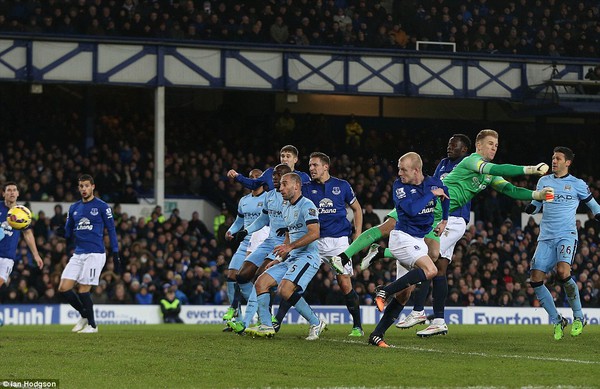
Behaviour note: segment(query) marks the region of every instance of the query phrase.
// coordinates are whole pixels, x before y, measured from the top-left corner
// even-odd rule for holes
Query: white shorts
[[[270,226],[264,226],[264,227],[257,231],[251,234],[249,245],[247,249],[247,253],[250,253],[254,252],[257,247],[264,242],[265,239],[269,236],[270,230]]]
[[[428,248],[423,238],[416,238],[404,232],[398,230],[394,230],[390,232],[389,243],[389,248],[392,254],[397,260],[399,264],[409,269],[412,268],[418,259],[428,255]]]
[[[444,231],[440,237],[440,256],[447,259],[451,262],[455,246],[458,241],[463,237],[466,230],[466,224],[465,220],[461,217],[449,216],[448,222],[446,227]]]
[[[399,260],[396,260],[397,270],[396,279],[398,279],[405,275],[406,274],[411,270],[414,268],[410,267],[407,267],[401,264]]]
[[[331,257],[341,254],[345,249],[349,247],[349,241],[348,237],[340,237],[336,238],[328,237],[324,237],[317,240],[318,245],[319,254],[323,262],[330,263]],[[351,260],[344,268],[344,275],[353,275],[353,268]]]
[[[12,271],[14,264],[14,260],[7,258],[0,258],[0,279],[1,279],[6,283]]]
[[[73,280],[82,285],[98,285],[101,272],[104,267],[106,260],[106,253],[88,253],[86,254],[74,254],[69,261],[64,270],[61,276],[61,279],[66,279]]]

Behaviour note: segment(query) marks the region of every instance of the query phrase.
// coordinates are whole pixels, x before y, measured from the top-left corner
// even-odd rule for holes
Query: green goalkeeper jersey
[[[503,178],[502,175],[509,176],[516,176],[525,174],[523,166],[513,165],[507,164],[497,165],[484,160],[481,155],[474,153],[469,156],[464,158],[443,180],[444,184],[448,187],[450,198],[450,212],[466,204],[470,201],[479,193],[489,187],[491,187],[497,191],[517,200],[532,200],[532,191],[527,189],[514,186]]]
[[[442,181],[448,188],[450,199],[450,206],[449,213],[463,206],[473,199],[476,195],[490,186],[497,191],[517,200],[532,200],[532,190],[517,187],[505,180],[502,176],[518,176],[524,174],[524,166],[505,164],[494,164],[484,160],[482,156],[476,153],[474,153],[469,156],[464,158]],[[441,209],[439,201],[436,207],[436,214],[434,226],[441,220]],[[395,208],[387,215],[395,220],[398,218]]]

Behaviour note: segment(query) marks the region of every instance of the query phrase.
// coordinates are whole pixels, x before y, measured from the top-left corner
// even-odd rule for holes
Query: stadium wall
[[[512,325],[535,324],[550,324],[550,319],[543,308],[459,307],[447,307],[445,312],[447,324],[474,324],[481,325],[508,324]],[[0,321],[6,325],[30,325],[75,324],[79,318],[79,314],[70,306],[65,304],[57,305],[27,305],[0,305]],[[94,305],[96,321],[99,325],[114,324],[129,324],[133,325],[154,324],[161,324],[162,320],[159,305]],[[180,316],[185,324],[216,324],[223,323],[221,319],[228,307],[223,305],[208,305],[194,306],[188,305],[183,307]],[[330,324],[352,324],[352,320],[345,306],[313,306],[316,314]],[[382,314],[373,306],[362,306],[361,310],[364,324],[376,324],[380,319]],[[600,324],[600,309],[594,309],[584,309],[584,313],[589,324]],[[295,310],[291,310],[286,317],[284,323],[291,324],[306,324],[306,322]],[[568,318],[572,315],[570,308],[559,308],[559,312]],[[410,311],[407,306],[400,318],[404,318]],[[433,313],[431,307],[426,307],[427,314]]]
[[[176,207],[180,212],[180,217],[184,219],[191,220],[193,212],[197,211],[201,220],[206,223],[211,222],[220,212],[218,208],[209,201],[200,199],[166,199],[164,203],[163,214],[168,217]],[[153,199],[146,199],[150,202],[146,204],[121,204],[121,211],[131,216],[142,217],[150,217],[156,205],[153,203]],[[32,211],[36,214],[43,210],[47,217],[54,216],[54,206],[60,204],[63,208],[63,212],[67,212],[72,203],[62,202],[30,202],[29,204]]]

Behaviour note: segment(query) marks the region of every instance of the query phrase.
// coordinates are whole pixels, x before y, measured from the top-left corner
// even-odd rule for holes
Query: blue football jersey
[[[578,238],[576,227],[576,211],[579,205],[580,201],[589,201],[592,197],[588,185],[582,180],[570,175],[559,178],[552,174],[541,177],[537,184],[536,189],[540,190],[546,187],[550,187],[554,189],[554,200],[550,202],[544,201],[543,203],[543,212],[538,240],[549,240],[562,237],[567,237]],[[532,203],[538,207],[542,205],[542,203],[534,200]]]
[[[112,211],[109,205],[105,202],[97,198],[94,198],[87,202],[79,201],[71,205],[68,212],[65,230],[65,238],[75,237],[75,254],[96,253],[105,253],[104,238],[104,229],[107,229],[112,251],[118,253],[118,243]]]
[[[263,185],[267,185],[269,191],[274,189],[273,181],[272,177],[274,168],[270,167],[263,172],[260,176],[254,179],[246,177],[240,174],[236,176],[235,180],[241,183],[245,187],[249,189],[253,190]],[[293,172],[299,175],[303,183],[310,182],[310,178],[308,174],[300,171],[294,170]]]
[[[425,176],[424,181],[419,185],[403,184],[399,178],[394,182],[393,191],[393,198],[398,217],[395,228],[408,234],[415,237],[423,237],[430,232],[434,219],[434,211],[437,198],[431,191],[441,187],[447,193],[447,189],[439,178],[429,176]]]
[[[9,209],[3,200],[0,204],[0,213],[1,227],[4,232],[4,238],[0,242],[0,258],[6,258],[14,260],[16,259],[16,253],[19,241],[21,234],[21,230],[13,229],[6,221]]]
[[[233,234],[243,228],[247,229],[253,222],[261,216],[265,203],[267,192],[263,192],[259,195],[255,196],[251,193],[246,195],[241,198],[238,204],[237,215],[236,219],[232,226],[229,228],[229,232]],[[249,241],[251,236],[249,233],[245,238],[245,240]]]
[[[464,157],[453,160],[448,158],[442,159],[438,165],[432,177],[437,177],[443,181],[446,176],[453,170],[456,165],[464,159]],[[464,219],[467,224],[469,223],[470,219],[471,201],[453,211],[450,214],[450,216],[460,217]]]
[[[347,213],[346,206],[353,204],[356,200],[355,195],[350,185],[347,181],[334,177],[330,177],[325,183],[320,183],[313,181],[307,183],[302,186],[302,192],[304,196],[312,201],[318,208],[320,228],[320,237],[330,237],[337,238],[351,235],[352,230],[352,226],[350,222],[347,218]]]
[[[251,224],[246,230],[250,233],[252,233],[259,230],[266,225],[270,225],[270,237],[277,237],[277,230],[283,228],[287,228],[282,216],[282,210],[284,202],[283,198],[280,192],[274,189],[267,192],[264,202],[264,206],[262,210],[262,215]]]
[[[320,222],[317,208],[313,202],[302,196],[294,203],[286,202],[283,207],[283,215],[289,234],[290,242],[294,242],[308,233],[308,225]],[[295,249],[291,251],[290,255],[297,256],[299,255],[312,254],[316,265],[320,262],[317,239],[307,245]]]

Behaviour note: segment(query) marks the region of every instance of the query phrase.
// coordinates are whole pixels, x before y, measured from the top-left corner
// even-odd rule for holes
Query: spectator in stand
[[[348,122],[345,126],[346,140],[346,145],[351,149],[356,149],[360,147],[361,143],[361,137],[363,133],[363,129],[361,125],[357,121],[353,113]]]

